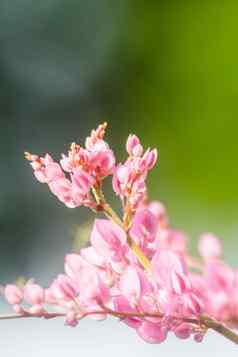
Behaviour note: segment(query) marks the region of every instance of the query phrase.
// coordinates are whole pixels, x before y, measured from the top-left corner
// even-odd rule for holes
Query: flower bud
[[[79,254],[71,253],[72,254],[67,254],[65,258],[65,271],[68,276],[72,278],[74,278],[80,271],[83,265],[87,264],[86,263]]]
[[[154,166],[157,160],[158,154],[157,149],[150,150],[148,149],[145,153],[143,157],[143,160],[145,167],[146,170],[151,170]]]
[[[159,324],[152,323],[150,322],[144,321],[141,325],[137,330],[139,336],[147,342],[150,343],[160,343],[164,341],[166,339],[167,335],[167,329]]]
[[[213,259],[218,258],[221,256],[222,252],[222,248],[220,240],[215,236],[212,234],[207,233],[202,235],[199,241],[198,248],[200,254],[205,260],[209,259]]]
[[[23,293],[21,289],[15,285],[11,284],[7,284],[9,285],[6,285],[5,290],[4,288],[5,297],[8,303],[12,305],[16,305],[20,304],[23,298]]]
[[[65,321],[66,325],[73,327],[74,327],[78,324],[77,315],[75,311],[73,310],[69,310],[66,315],[66,319]]]
[[[36,284],[26,284],[24,288],[24,297],[26,301],[30,304],[35,305],[40,305],[44,303],[44,289],[40,286]]]
[[[176,326],[177,327],[173,329],[175,330],[173,330],[176,336],[181,339],[186,339],[190,337],[191,332],[192,328],[191,330],[191,325],[190,325],[187,323],[181,323],[180,325]]]
[[[135,135],[130,134],[127,140],[126,147],[126,149],[129,155],[132,156],[139,157],[141,156],[143,152],[143,148],[138,137]]]
[[[87,194],[94,183],[94,180],[92,176],[91,176],[85,171],[81,169],[78,169],[74,171],[71,178],[72,180],[72,182],[75,188],[80,194],[85,195]]]
[[[70,300],[74,299],[77,295],[77,287],[75,283],[67,276],[62,274],[60,274],[54,281],[51,288],[55,298],[59,299]]]

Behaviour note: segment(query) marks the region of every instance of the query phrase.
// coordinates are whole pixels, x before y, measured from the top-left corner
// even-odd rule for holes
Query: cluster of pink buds
[[[103,123],[96,130],[92,130],[91,135],[86,140],[84,148],[77,144],[72,143],[67,156],[63,154],[60,163],[55,162],[51,156],[47,153],[43,158],[37,155],[33,155],[27,152],[25,154],[26,158],[31,162],[37,180],[43,183],[47,183],[52,193],[67,206],[73,208],[83,205],[93,209],[96,207],[95,203],[90,194],[90,191],[95,184],[100,182],[106,177],[110,175],[114,172],[115,164],[115,158],[113,153],[108,144],[103,140],[107,124]]]
[[[27,159],[31,161],[35,176],[40,182],[47,183],[51,191],[64,203],[71,208],[83,205],[90,208],[95,212],[99,211],[106,214],[106,219],[96,219],[89,239],[90,243],[77,254],[68,254],[65,258],[64,272],[56,277],[46,289],[32,282],[20,287],[14,284],[6,285],[4,291],[6,300],[12,305],[17,317],[42,317],[47,318],[64,317],[67,325],[76,326],[81,319],[88,316],[101,321],[110,315],[119,319],[137,332],[140,337],[150,343],[161,343],[171,332],[183,340],[192,336],[197,343],[202,340],[208,329],[212,329],[238,344],[238,336],[230,329],[238,328],[238,272],[224,264],[221,258],[222,250],[219,240],[211,234],[206,234],[201,237],[198,249],[201,258],[195,258],[189,255],[186,235],[170,226],[165,207],[159,202],[149,202],[146,193],[146,180],[148,172],[154,167],[157,159],[157,150],[151,149],[144,150],[137,136],[130,135],[126,144],[126,149],[129,156],[125,162],[116,164],[114,154],[103,139],[106,127],[105,123],[91,132],[91,136],[86,139],[85,148],[73,143],[67,156],[63,155],[59,165],[47,154],[44,158],[26,153]],[[107,203],[102,191],[103,179],[112,174],[112,183],[114,191],[121,199],[123,210],[121,219]],[[0,319],[8,318],[9,315],[2,315]]]
[[[131,212],[135,212],[140,205],[145,201],[146,197],[146,187],[145,180],[149,170],[153,168],[156,162],[157,158],[157,150],[155,149],[151,150],[147,149],[143,155],[143,148],[138,137],[135,135],[129,135],[126,145],[126,149],[129,155],[128,159],[123,164],[119,164],[116,169],[114,173],[113,180],[113,188],[116,194],[120,196],[122,202],[126,201],[124,207],[125,213]]]

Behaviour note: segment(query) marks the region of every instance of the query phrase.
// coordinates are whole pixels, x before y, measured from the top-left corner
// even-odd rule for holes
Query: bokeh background
[[[44,285],[63,269],[63,256],[71,249],[79,225],[88,221],[91,216],[85,209],[68,210],[48,193],[46,187],[36,182],[23,156],[24,150],[40,153],[50,152],[57,159],[72,141],[82,142],[91,129],[106,120],[109,125],[108,140],[121,160],[127,135],[132,132],[138,133],[145,145],[159,148],[159,163],[150,176],[149,195],[166,203],[172,224],[185,231],[192,237],[191,249],[195,249],[197,236],[204,231],[212,231],[223,238],[226,258],[233,264],[237,263],[238,209],[238,167],[237,163],[238,145],[238,73],[237,26],[238,2],[234,0],[213,0],[201,1],[189,0],[143,1],[123,0],[117,1],[99,0],[43,0],[39,2],[28,0],[0,0],[0,156],[1,160],[0,221],[0,260],[1,282],[13,281],[19,276],[34,277]],[[173,355],[176,346],[176,353],[182,356],[201,354],[216,348],[216,356],[222,356],[228,345],[213,335],[199,348],[191,342],[185,344],[172,338],[163,347],[146,345],[139,341],[132,331],[111,322],[105,322],[104,326],[84,321],[81,327],[72,331],[62,326],[60,322],[11,322],[2,323],[0,349],[6,357],[15,355],[46,356],[75,352],[90,356],[95,354],[98,348],[107,357],[116,351],[126,354],[128,348],[138,356],[155,355],[161,352]],[[229,344],[230,356],[235,352]]]

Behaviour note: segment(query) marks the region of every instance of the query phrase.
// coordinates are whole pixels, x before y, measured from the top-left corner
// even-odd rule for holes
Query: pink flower
[[[119,284],[120,284],[120,290],[122,294],[128,301],[132,303],[132,306],[138,303],[141,296],[141,284],[140,277],[137,271],[134,267],[129,266],[123,273],[121,276]]]
[[[145,153],[143,157],[142,158],[141,165],[142,169],[148,171],[152,169],[156,163],[158,155],[158,153],[156,149],[150,150],[149,148]]]
[[[130,186],[131,174],[131,170],[129,166],[119,164],[114,173],[113,179],[113,183],[112,181],[114,191],[119,195],[123,196],[128,194],[128,190]]]
[[[53,181],[49,182],[49,187],[52,193],[62,202],[67,206],[71,208],[74,208],[77,204],[74,200],[73,198],[72,191],[72,185],[70,181],[68,179],[64,178],[60,178]],[[82,202],[78,202],[78,205]]]
[[[131,236],[138,242],[145,243],[153,242],[156,236],[158,227],[158,223],[156,218],[155,216],[150,210],[146,209],[142,209],[137,212],[134,217],[132,227],[130,231]]]
[[[85,145],[86,149],[92,151],[94,150],[95,146],[98,146],[96,145],[100,144],[101,148],[105,149],[106,148],[106,144],[105,146],[103,140],[105,134],[106,126],[107,128],[107,124],[106,122],[98,126],[96,130],[92,130],[90,136],[86,138]]]
[[[99,151],[95,151],[89,154],[89,164],[96,174],[97,178],[103,179],[104,178],[112,174],[113,174],[114,169],[115,165],[115,158],[114,153],[109,148]]]
[[[144,321],[137,330],[138,335],[147,342],[150,343],[160,343],[164,341],[166,339],[168,330],[164,327],[157,323],[155,323]]]
[[[190,337],[192,330],[191,325],[187,323],[182,323],[180,324],[173,329],[174,332],[177,337],[182,339],[186,339]]]
[[[130,134],[127,140],[126,147],[126,149],[128,153],[130,156],[139,157],[141,156],[143,152],[143,148],[138,137],[135,135]]]
[[[106,266],[106,260],[102,256],[97,253],[94,247],[90,246],[91,247],[83,248],[82,248],[80,253],[83,259],[90,264],[91,264],[94,266],[101,268],[105,268]]]
[[[37,284],[26,284],[24,288],[24,298],[29,304],[36,305],[40,305],[44,303],[44,289],[40,286]]]
[[[4,288],[5,297],[9,304],[14,305],[20,304],[23,298],[23,293],[21,289],[15,285],[11,284],[7,284],[9,285],[6,285],[5,290]]]
[[[92,209],[95,209],[97,205],[90,195],[90,191],[96,183],[98,183],[108,176],[113,174],[115,166],[115,157],[113,152],[108,145],[103,139],[105,133],[106,125],[105,123],[91,132],[91,136],[86,139],[86,148],[84,149],[77,144],[72,142],[68,155],[63,154],[59,164],[53,160],[49,154],[46,154],[45,157],[40,157],[29,153],[25,153],[26,158],[30,161],[36,177],[38,181],[48,184],[51,191],[62,202],[68,207],[73,208],[83,205]],[[65,175],[64,170],[65,171],[70,174],[70,178]]]
[[[71,300],[72,300],[78,295],[78,291],[77,284],[75,284],[73,280],[67,276],[62,274],[60,274],[53,282],[51,286],[51,288],[53,295],[56,299]]]
[[[185,269],[184,261],[178,256],[176,254],[169,250],[162,249],[157,251],[152,260],[152,272],[155,279],[158,283],[161,286],[165,286],[170,289],[172,288],[171,281],[172,272],[174,274],[180,275],[182,277],[186,270]]]
[[[128,248],[126,244],[126,235],[124,231],[117,225],[107,220],[101,219],[96,219],[94,225],[91,236],[91,244],[99,254],[108,259],[109,258],[115,261],[123,261]]]
[[[71,254],[67,254],[65,257],[65,271],[68,276],[72,278],[76,278],[78,273],[79,273],[83,266],[87,265],[86,261],[83,259],[82,259],[81,255],[73,253]]]
[[[170,226],[166,210],[162,203],[148,200],[146,182],[149,171],[155,166],[158,154],[156,149],[144,149],[138,136],[130,134],[125,145],[128,156],[124,162],[116,163],[114,153],[104,139],[106,127],[106,123],[100,125],[86,138],[85,147],[72,143],[67,154],[63,154],[59,164],[48,154],[42,157],[26,153],[26,158],[29,160],[37,180],[48,185],[51,192],[68,207],[74,208],[81,205],[106,215],[107,219],[96,219],[90,237],[90,244],[76,253],[67,254],[65,258],[64,273],[57,276],[46,290],[34,283],[27,283],[22,289],[12,284],[6,286],[4,290],[5,298],[12,306],[15,312],[23,317],[31,316],[47,318],[64,315],[66,324],[73,327],[84,317],[89,316],[96,320],[103,320],[109,315],[115,316],[135,330],[142,339],[150,343],[162,343],[170,332],[184,340],[192,335],[196,342],[200,342],[209,326],[205,322],[204,316],[208,316],[232,327],[238,327],[238,269],[233,269],[222,262],[222,249],[219,239],[209,233],[201,236],[198,247],[202,259],[189,256],[187,235]],[[112,174],[112,186],[115,193],[120,198],[122,206],[121,218],[112,210],[102,192],[103,180]]]
[[[95,300],[95,302],[101,302],[103,303],[107,301],[109,297],[109,291],[105,283],[100,279],[99,275],[96,270],[89,266],[87,268],[86,266],[81,269],[78,279],[78,284],[80,293],[80,297],[83,301],[85,303],[89,302],[87,303],[91,304],[91,300]]]
[[[222,247],[220,242],[218,238],[212,234],[207,233],[202,235],[199,241],[198,249],[200,254],[205,260],[209,259],[213,259],[218,258],[221,256],[222,252]]]
[[[157,221],[160,226],[166,227],[168,223],[168,219],[166,209],[164,205],[161,202],[157,201],[153,201],[151,202],[150,202],[147,208],[156,216]]]
[[[113,180],[112,185],[115,192],[122,200],[127,197],[127,205],[126,210],[130,210],[131,212],[135,212],[137,208],[145,202],[146,196],[146,188],[145,181],[149,170],[155,165],[157,158],[157,150],[155,149],[152,150],[148,149],[141,158],[141,156],[143,153],[143,149],[137,136],[133,135],[129,135],[127,142],[126,147],[129,157],[124,164],[119,164],[114,171]]]
[[[69,310],[67,313],[65,322],[66,324],[67,325],[73,327],[77,326],[78,322],[77,315],[76,311],[73,310]]]

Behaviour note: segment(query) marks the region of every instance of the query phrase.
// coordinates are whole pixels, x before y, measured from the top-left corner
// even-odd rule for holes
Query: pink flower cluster
[[[157,157],[157,149],[147,149],[143,155],[143,148],[138,137],[135,135],[130,135],[127,140],[126,149],[129,155],[129,156],[125,163],[119,164],[115,170],[113,178],[113,188],[116,194],[119,195],[122,200],[126,199],[127,203],[125,209],[134,212],[144,200],[146,196],[146,188],[145,181],[148,171],[152,169],[156,163]]]
[[[19,316],[25,317],[32,316],[50,318],[64,315],[67,326],[76,326],[83,317],[89,316],[98,320],[103,320],[109,315],[115,316],[130,327],[134,329],[141,338],[150,343],[159,343],[165,340],[170,331],[180,338],[185,339],[191,336],[199,343],[209,327],[205,322],[209,319],[214,318],[232,327],[238,327],[238,272],[225,265],[221,259],[222,249],[219,240],[211,234],[204,234],[199,241],[199,252],[202,259],[198,260],[189,255],[186,235],[170,227],[165,207],[159,202],[149,202],[146,196],[146,178],[149,171],[156,163],[157,151],[149,149],[144,151],[139,139],[134,135],[130,135],[127,141],[126,149],[129,156],[125,162],[116,165],[114,154],[103,139],[106,125],[102,124],[86,140],[85,149],[73,143],[67,156],[63,155],[59,165],[48,154],[43,158],[27,153],[36,177],[40,182],[47,183],[50,189],[59,199],[69,207],[86,206],[105,213],[107,219],[96,219],[90,237],[90,244],[77,254],[68,254],[65,258],[64,272],[56,277],[46,289],[31,282],[22,287],[12,284],[5,286],[5,298]],[[120,196],[123,206],[123,218],[119,218],[106,201],[102,191],[102,180],[112,174],[112,183],[115,193]]]
[[[193,274],[192,279],[197,296],[203,301],[205,308],[208,313],[219,321],[223,321],[229,326],[237,328],[238,326],[238,268],[232,268],[222,261],[222,247],[218,238],[211,234],[204,234],[200,239],[198,248],[203,261],[201,268],[201,274]]]
[[[159,229],[159,225],[155,215],[148,209],[144,208],[136,214],[131,230],[138,243],[150,251],[152,270],[146,273],[129,248],[125,231],[114,223],[103,219],[96,219],[91,235],[89,247],[81,249],[80,254],[68,254],[65,258],[65,271],[56,278],[47,289],[43,289],[38,285],[30,283],[25,285],[22,289],[13,285],[7,285],[5,289],[5,295],[9,303],[13,305],[16,312],[21,313],[41,315],[47,312],[46,306],[50,306],[59,311],[66,314],[66,323],[72,326],[76,325],[81,317],[90,313],[92,317],[99,319],[105,318],[108,313],[122,318],[123,321],[136,330],[139,335],[148,342],[155,343],[161,342],[166,338],[168,331],[173,331],[178,337],[185,338],[194,333],[196,339],[200,339],[203,333],[197,326],[193,326],[190,322],[186,322],[186,318],[196,318],[202,312],[202,303],[193,291],[184,258],[171,249],[159,249],[155,243]],[[31,306],[27,308],[22,305],[23,301]]]
[[[95,203],[90,194],[90,190],[96,182],[99,182],[114,172],[115,164],[115,158],[113,153],[108,144],[103,140],[107,123],[103,123],[96,130],[92,130],[91,135],[85,140],[85,149],[79,145],[72,143],[71,147],[67,155],[62,154],[62,158],[60,164],[54,161],[52,157],[47,153],[44,158],[37,155],[33,155],[27,152],[25,154],[26,158],[31,162],[37,180],[43,183],[47,183],[52,193],[67,206],[73,208],[83,205],[93,209],[95,207]]]

